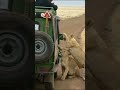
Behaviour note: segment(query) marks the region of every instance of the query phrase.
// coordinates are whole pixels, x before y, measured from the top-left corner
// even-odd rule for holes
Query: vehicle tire
[[[53,41],[51,37],[47,34],[45,32],[37,31],[35,33],[35,59],[36,63],[46,62],[50,57],[53,53],[54,47]]]
[[[48,82],[46,82],[45,85],[45,90],[54,90],[52,86],[52,83]]]
[[[10,84],[14,83],[15,86],[15,83],[19,82],[23,83],[23,79],[25,81],[31,79],[34,72],[34,57],[35,59],[34,52],[34,48],[33,50],[34,44],[34,22],[28,18],[27,17],[18,15],[18,14],[5,11],[1,11],[0,14],[0,85],[5,84],[5,85],[7,84],[11,85]]]

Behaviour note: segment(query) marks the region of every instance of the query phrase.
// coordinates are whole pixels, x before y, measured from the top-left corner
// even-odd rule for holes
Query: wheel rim
[[[46,52],[47,48],[47,44],[42,40],[36,40],[35,43],[35,54],[44,54]]]
[[[2,64],[1,65],[13,66],[14,65],[18,63],[23,59],[24,55],[24,49],[25,47],[23,43],[24,43],[24,40],[20,37],[19,36],[19,35],[11,33],[3,33],[1,34],[0,35],[0,61]]]

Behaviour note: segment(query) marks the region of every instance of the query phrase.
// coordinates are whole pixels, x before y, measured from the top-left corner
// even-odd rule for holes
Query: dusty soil
[[[55,90],[85,90],[85,82],[80,79],[82,78],[75,78],[71,79],[66,79],[65,81],[57,80],[55,82]]]
[[[64,20],[61,20],[60,23],[60,33],[65,33],[69,35],[73,34],[77,41],[79,42],[79,38],[78,38],[85,25],[85,14],[83,14],[83,15],[72,18]],[[63,43],[64,42],[61,42],[62,46],[64,46]]]
[[[85,13],[85,8],[83,7],[59,7],[57,11],[57,15],[63,20],[71,18],[78,16],[79,16]]]
[[[60,33],[67,33],[68,35],[73,34],[78,41],[78,38],[77,38],[81,32],[83,28],[83,27],[85,24],[85,15],[83,15],[81,16],[75,17],[70,19],[62,20],[61,19],[60,26]],[[67,79],[64,81],[60,80],[56,80],[55,83],[55,90],[85,90],[85,82],[80,78],[75,78],[71,79]],[[64,44],[65,43],[61,42],[62,46],[64,46]]]
[[[72,18],[64,20],[61,20],[60,23],[60,31],[61,33],[74,34],[76,36],[78,32],[80,32],[82,28],[85,24],[85,15],[80,15],[82,16],[79,16]]]

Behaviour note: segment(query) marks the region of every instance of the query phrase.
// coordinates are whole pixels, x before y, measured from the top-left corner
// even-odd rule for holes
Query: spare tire
[[[5,11],[1,11],[0,14],[0,85],[6,85],[6,84],[10,85],[11,83],[15,83],[12,85],[14,85],[19,82],[19,83],[22,82],[22,83],[26,80],[32,79],[34,71],[34,57],[35,59],[34,52],[34,48],[33,50],[34,44],[34,22],[28,18],[24,16],[21,16],[17,14]]]
[[[48,61],[48,60],[53,53],[54,49],[53,38],[52,40],[51,36],[44,32],[40,31],[36,31],[35,34],[35,59],[36,63],[40,63],[43,62],[41,63]]]

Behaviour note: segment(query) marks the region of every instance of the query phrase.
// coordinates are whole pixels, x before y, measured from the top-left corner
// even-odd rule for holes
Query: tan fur
[[[84,51],[86,50],[82,50],[82,46],[80,46],[78,42],[76,40],[73,35],[68,36],[66,33],[63,33],[65,42],[66,42],[66,47],[74,59],[70,58],[72,59],[72,61],[74,61],[77,65],[78,67],[75,67],[74,70],[77,75],[80,75],[85,81],[85,74],[84,76],[85,72],[85,52]],[[74,63],[72,62],[72,64],[69,60],[67,57],[66,61],[67,59],[67,63],[69,61],[70,63],[65,64],[67,65],[65,66],[70,68],[65,69],[68,70],[64,72],[66,73],[67,72],[70,72],[68,71],[73,69],[70,69],[71,66],[74,66]],[[62,80],[64,76],[65,75],[63,75]],[[82,72],[81,74],[79,73]],[[70,67],[68,66],[70,65]],[[77,68],[79,67],[79,69]],[[84,75],[81,75],[82,74]]]
[[[64,33],[64,37],[66,42],[66,46],[69,50],[71,55],[75,58],[75,61],[79,67],[80,68],[86,67],[85,66],[85,54],[83,50],[81,48],[79,44],[75,39],[73,36],[74,35],[66,36],[68,35]]]
[[[68,55],[68,51],[67,53],[65,49],[62,49],[62,54],[61,63],[63,68],[64,66],[64,71],[62,76],[61,79],[64,80],[65,80],[66,77],[69,70],[69,63],[68,59],[69,61]]]
[[[63,68],[63,74],[61,78],[63,80],[65,80],[68,74],[69,76],[70,74],[69,78],[72,78],[76,76],[81,77],[83,78],[84,81],[84,78],[83,76],[84,75],[80,74],[80,70],[75,61],[74,62],[74,58],[69,54],[69,50],[67,49],[63,49],[62,47],[62,57],[61,61],[62,59],[61,63]]]

